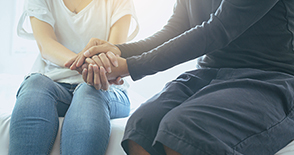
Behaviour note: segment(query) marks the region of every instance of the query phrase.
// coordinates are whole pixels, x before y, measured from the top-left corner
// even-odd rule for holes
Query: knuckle
[[[115,56],[115,54],[113,52],[109,51],[108,50],[107,55],[111,57]]]
[[[105,58],[104,57],[106,56],[105,53],[101,53],[100,55],[99,53],[99,57]]]
[[[91,58],[95,59],[99,59],[97,55],[95,55]]]
[[[94,46],[93,45],[92,50],[89,50],[90,54],[96,53],[94,52],[99,50],[99,47],[98,46]]]

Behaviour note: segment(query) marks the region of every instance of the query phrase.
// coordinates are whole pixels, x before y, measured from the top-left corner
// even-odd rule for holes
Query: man
[[[213,154],[273,154],[290,142],[294,136],[293,96],[294,82],[294,35],[294,0],[178,0],[174,8],[174,12],[166,26],[160,31],[148,38],[137,42],[119,45],[114,45],[101,41],[99,45],[90,48],[81,59],[76,58],[74,63],[70,62],[65,66],[81,66],[85,57],[92,57],[96,64],[103,67],[94,71],[90,67],[83,72],[84,79],[97,88],[107,89],[108,85],[107,81],[130,75],[133,80],[138,80],[147,75],[151,75],[192,59],[198,58],[197,69],[184,73],[166,85],[164,89],[141,106],[130,118],[127,125],[122,143],[124,150],[129,154],[182,154],[186,155]],[[105,67],[113,67],[112,71],[104,75]],[[107,56],[109,51],[122,57]],[[114,64],[118,63],[118,67],[114,67],[110,63]],[[91,56],[102,53],[98,56]]]

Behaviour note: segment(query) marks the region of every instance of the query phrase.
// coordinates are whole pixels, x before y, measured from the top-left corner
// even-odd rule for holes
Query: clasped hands
[[[67,61],[64,66],[72,70],[75,70],[82,74],[83,79],[86,83],[95,87],[98,91],[99,89],[108,90],[110,84],[114,84],[119,85],[123,84],[123,80],[121,78],[128,75],[126,60],[120,57],[121,51],[114,45],[106,41],[101,40],[96,38],[92,38],[84,49],[74,57]]]

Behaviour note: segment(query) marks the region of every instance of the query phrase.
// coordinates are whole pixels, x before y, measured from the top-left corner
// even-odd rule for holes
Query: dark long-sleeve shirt
[[[132,43],[117,45],[122,53],[122,57],[127,58],[128,69],[133,80],[137,80],[147,75],[162,71],[184,62],[197,58],[199,58],[197,65],[200,68],[255,68],[265,70],[279,71],[291,74],[294,74],[294,11],[294,0],[178,0],[175,6],[173,14],[164,28],[152,36],[143,40]]]

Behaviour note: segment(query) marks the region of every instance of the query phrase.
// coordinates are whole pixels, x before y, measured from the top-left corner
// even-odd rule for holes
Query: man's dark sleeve
[[[162,71],[184,62],[191,60],[208,53],[224,47],[237,38],[251,26],[262,18],[266,13],[270,11],[279,0],[223,0],[216,12],[212,14],[209,20],[188,30],[159,46],[151,50],[140,55],[127,58],[128,69],[133,80],[137,80],[143,78],[144,76],[153,74],[157,72]]]

